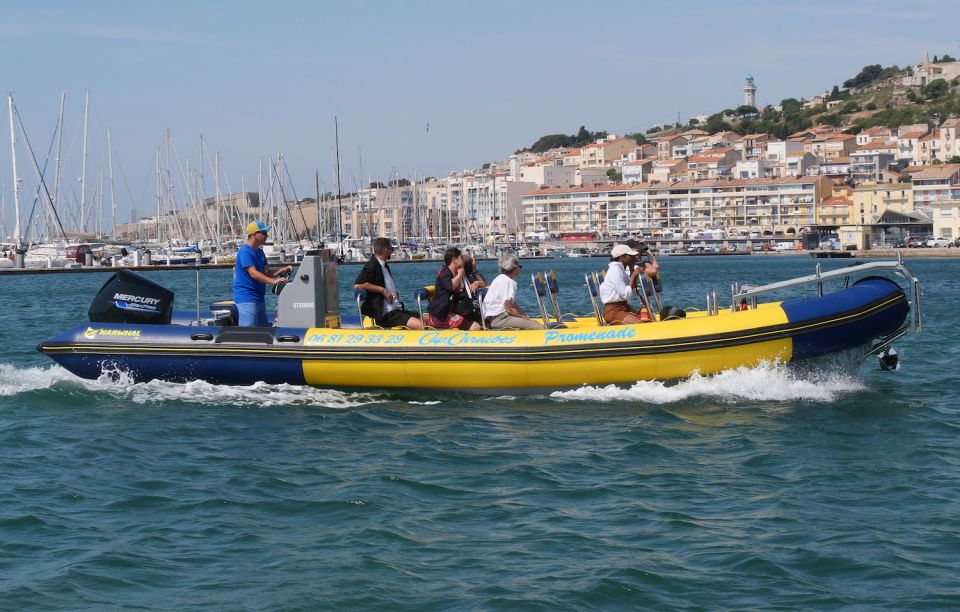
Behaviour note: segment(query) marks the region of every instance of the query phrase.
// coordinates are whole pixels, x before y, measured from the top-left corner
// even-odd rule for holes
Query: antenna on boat
[[[344,251],[343,242],[344,238],[342,228],[342,202],[339,147],[338,126],[338,120],[335,115],[335,144],[336,162],[337,184],[338,212],[337,228],[338,230],[338,239],[340,247],[340,252],[339,259],[342,263],[344,259]]]

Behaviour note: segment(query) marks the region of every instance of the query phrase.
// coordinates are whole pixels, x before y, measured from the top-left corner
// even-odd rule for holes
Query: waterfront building
[[[879,223],[884,214],[889,211],[894,213],[905,214],[914,212],[913,191],[911,183],[863,183],[853,189],[851,213],[847,223],[858,225],[869,225]]]
[[[932,219],[934,235],[953,240],[960,236],[960,164],[943,164],[939,165],[908,168],[904,171],[912,176],[913,204],[915,210],[924,212]]]
[[[815,205],[831,192],[830,182],[823,177],[805,176],[779,179],[719,180],[683,180],[672,183],[608,184],[590,187],[546,188],[526,194],[523,198],[524,223],[527,228],[540,228],[554,234],[571,231],[594,231],[603,236],[613,236],[642,234],[653,235],[668,230],[684,231],[691,228],[719,227],[732,231],[769,235],[794,236],[815,221]]]
[[[827,232],[852,223],[850,220],[852,212],[854,208],[853,203],[849,196],[845,194],[834,195],[817,204],[816,209],[816,225],[819,230]]]

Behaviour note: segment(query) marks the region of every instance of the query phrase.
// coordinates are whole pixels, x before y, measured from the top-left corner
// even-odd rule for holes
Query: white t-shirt
[[[393,297],[393,301],[388,303],[385,298],[384,301],[383,315],[385,315],[392,311],[400,309],[401,305],[399,299],[398,293],[392,276],[386,266],[384,261],[377,258],[377,259],[381,266],[384,277],[385,288]]]
[[[484,312],[487,317],[493,317],[501,314],[505,312],[505,301],[510,300],[515,300],[515,296],[517,287],[517,282],[505,274],[499,274],[488,287],[487,293],[484,299]]]
[[[629,301],[632,291],[629,285],[629,276],[624,265],[618,261],[610,262],[604,280],[601,284],[599,290],[599,296],[603,304],[615,302]]]

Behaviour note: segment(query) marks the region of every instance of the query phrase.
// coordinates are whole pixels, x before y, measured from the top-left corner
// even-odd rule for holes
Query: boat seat
[[[417,302],[418,311],[421,322],[424,320],[423,309],[424,301],[428,304],[435,294],[435,285],[429,285],[417,289],[414,294]]]
[[[355,289],[354,293],[359,319],[359,325],[360,329],[365,329],[364,320],[365,317],[362,311],[363,304],[365,304],[369,297],[368,292],[364,289]]]
[[[601,270],[585,273],[585,280],[594,314],[598,325],[602,326],[606,324],[603,318],[602,303],[599,294],[599,287],[603,279],[604,272]]]
[[[232,301],[219,301],[211,304],[209,309],[218,326],[237,326],[239,319],[239,314],[236,304]]]
[[[559,286],[556,274],[554,270],[549,270],[545,276],[554,312],[555,317],[558,322],[573,322],[578,318],[572,314],[562,314],[559,305]]]
[[[488,290],[485,286],[477,289],[476,293],[476,297],[480,308],[481,320],[481,325],[482,329],[486,330],[486,318],[484,302]]]
[[[531,274],[531,280],[538,308],[544,327],[548,327],[550,322],[548,313],[546,308],[545,301],[548,291],[546,284],[544,273],[539,271]]]

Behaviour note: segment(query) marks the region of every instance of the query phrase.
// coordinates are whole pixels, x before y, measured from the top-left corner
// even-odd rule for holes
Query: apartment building
[[[740,154],[733,149],[711,149],[705,150],[689,159],[687,163],[687,177],[693,180],[706,179],[714,179],[731,176],[734,166],[740,159]]]
[[[933,222],[933,230],[936,235],[951,239],[960,237],[960,164],[945,164],[908,169],[912,179],[913,203],[915,210],[926,212]]]
[[[685,230],[692,228],[722,227],[730,230],[746,232],[767,232],[771,235],[795,235],[816,220],[815,206],[831,190],[829,181],[823,177],[805,176],[781,179],[717,180],[682,180],[671,184],[603,185],[575,188],[547,188],[526,194],[523,198],[524,221],[527,231],[596,231],[603,235],[652,234],[667,229]]]
[[[614,160],[618,160],[638,146],[633,139],[621,138],[612,135],[593,143],[581,147],[579,168],[588,168],[609,167]]]
[[[865,183],[857,186],[853,191],[851,213],[847,223],[854,225],[867,225],[879,223],[883,215],[889,211],[902,214],[912,213],[914,209],[912,184],[908,183],[891,183],[885,184]]]
[[[660,160],[668,160],[682,158],[686,156],[688,141],[680,135],[666,136],[657,140],[657,155]]]

